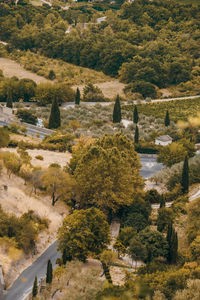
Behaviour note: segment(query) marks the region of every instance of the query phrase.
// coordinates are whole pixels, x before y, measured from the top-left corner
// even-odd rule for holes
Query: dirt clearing
[[[114,81],[110,81],[99,83],[95,83],[94,85],[99,87],[102,91],[105,97],[112,98],[113,98],[118,94],[123,97],[125,96],[123,90],[125,86],[125,84],[121,83],[117,80],[112,80]],[[83,94],[83,90],[85,86],[85,85],[72,86],[75,91],[77,87],[80,89],[81,94]]]
[[[12,60],[7,58],[0,58],[0,68],[3,72],[3,75],[10,78],[14,76],[18,77],[20,79],[26,78],[35,81],[37,84],[43,82],[49,82],[48,80],[43,77],[26,70],[19,64]]]
[[[51,164],[54,163],[58,164],[62,167],[63,167],[69,162],[71,158],[71,154],[68,152],[62,153],[64,152],[54,152],[46,150],[40,150],[34,149],[32,150],[26,150],[32,158],[31,163],[34,166],[38,166],[46,168]],[[6,151],[8,151],[16,153],[18,149],[14,148],[2,148],[1,150],[5,152]],[[39,155],[43,157],[43,160],[36,159],[36,155],[37,157]]]

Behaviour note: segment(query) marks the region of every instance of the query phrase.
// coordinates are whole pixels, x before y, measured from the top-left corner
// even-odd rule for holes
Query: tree
[[[43,187],[45,187],[47,191],[47,192],[51,194],[52,203],[53,207],[57,201],[60,200],[68,200],[70,197],[74,183],[72,179],[69,174],[63,171],[56,167],[49,167],[41,176],[41,180]]]
[[[8,108],[12,108],[13,106],[12,100],[12,96],[11,87],[9,87],[7,93],[7,101],[6,105]]]
[[[56,78],[56,75],[54,71],[52,70],[50,70],[48,75],[48,79],[53,80]]]
[[[78,210],[73,213],[65,218],[62,225],[59,229],[58,236],[58,249],[63,252],[64,248],[68,256],[74,259],[76,258],[84,262],[89,254],[97,255],[101,253],[106,247],[110,241],[110,229],[104,214],[100,210],[96,208],[90,208],[86,210]]]
[[[32,172],[33,170],[30,165],[26,164],[24,164],[20,167],[19,174],[24,180],[24,184],[26,185],[27,181],[29,181],[30,180],[32,176]]]
[[[75,104],[78,105],[80,104],[80,92],[79,88],[77,88],[76,93],[75,100]]]
[[[159,161],[157,162],[162,162],[164,165],[169,167],[176,163],[183,161],[185,156],[187,155],[187,150],[183,145],[176,142],[174,142],[169,145],[163,147],[159,150],[157,160]]]
[[[87,147],[83,148],[81,152],[76,153],[72,155],[73,160],[73,170],[74,176],[79,187],[79,191],[80,199],[79,204],[82,209],[92,205],[98,207],[107,213],[115,212],[124,205],[129,205],[133,202],[133,197],[137,194],[141,187],[142,181],[139,172],[140,165],[137,153],[135,152],[133,143],[126,137],[118,133],[113,136],[105,136],[99,139]]]
[[[134,107],[133,117],[133,121],[136,125],[138,123],[139,119],[138,112],[136,104]]]
[[[37,280],[37,276],[35,276],[35,279],[33,284],[32,293],[33,298],[35,298],[37,295],[38,291]]]
[[[53,100],[52,104],[51,109],[50,115],[48,128],[51,129],[52,129],[60,127],[61,123],[60,114],[59,106],[58,105],[57,100]]]
[[[113,113],[113,123],[120,123],[121,121],[121,112],[120,99],[119,95],[117,95],[114,106]]]
[[[69,260],[67,257],[66,249],[64,247],[62,254],[62,263],[65,265],[67,261],[68,260]]]
[[[9,135],[7,130],[3,128],[0,128],[0,148],[3,147],[7,147],[8,144],[10,139]]]
[[[51,284],[53,277],[53,272],[51,260],[49,258],[47,265],[46,279],[46,283]]]
[[[139,141],[139,130],[137,124],[136,126],[134,140],[134,142],[137,144]]]
[[[37,117],[33,114],[27,109],[21,109],[17,111],[17,117],[23,122],[24,122],[35,125],[37,124]]]
[[[172,216],[173,218],[172,213],[173,213],[171,209],[169,208],[163,207],[161,208],[160,208],[158,212],[157,223],[157,230],[161,232],[165,229],[167,225],[169,225],[170,222],[172,222]]]
[[[170,119],[168,109],[166,112],[165,121],[164,122],[166,127],[168,127],[170,124]]]
[[[176,263],[178,254],[178,237],[172,224],[172,222],[168,225],[167,237],[168,247],[169,245],[167,259],[169,263]]]
[[[200,257],[200,235],[198,235],[193,241],[190,245],[190,250],[193,261],[194,260],[198,261]]]
[[[182,171],[182,176],[181,181],[182,191],[183,193],[187,193],[189,188],[189,173],[188,158],[186,155],[185,158]]]
[[[131,255],[132,260],[134,260],[136,261],[135,266],[135,271],[137,267],[137,261],[140,260],[145,261],[147,257],[147,251],[145,246],[138,240],[134,238],[130,241],[129,252],[128,250],[130,257]]]
[[[12,153],[8,151],[7,151],[3,153],[3,160],[4,164],[7,169],[7,171],[10,179],[11,174],[13,173],[15,174],[20,170],[21,164],[20,158],[14,153]]]
[[[167,258],[168,252],[168,244],[166,240],[163,235],[159,232],[155,230],[152,230],[148,228],[145,228],[145,229],[139,232],[138,237],[139,241],[146,247],[147,251],[147,256],[145,260],[145,262],[149,262],[153,260],[152,259],[160,256],[166,258]]]

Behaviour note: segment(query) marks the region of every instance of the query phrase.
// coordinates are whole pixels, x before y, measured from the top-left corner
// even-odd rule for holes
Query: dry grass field
[[[36,74],[26,70],[18,63],[10,59],[1,57],[0,60],[0,69],[2,70],[5,77],[10,77],[8,78],[15,76],[19,78],[20,79],[25,78],[34,80],[37,84],[43,82],[47,82],[48,80],[41,76],[39,76]]]

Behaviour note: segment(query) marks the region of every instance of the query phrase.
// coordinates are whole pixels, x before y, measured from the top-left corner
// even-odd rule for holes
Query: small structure
[[[162,135],[164,136],[160,136],[155,139],[155,144],[157,145],[166,146],[172,143],[172,138],[168,135]]]

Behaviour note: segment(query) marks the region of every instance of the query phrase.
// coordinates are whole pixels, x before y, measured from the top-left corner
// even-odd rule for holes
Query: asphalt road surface
[[[55,267],[57,258],[61,257],[60,256],[60,253],[56,251],[57,246],[57,242],[54,242],[35,262],[22,272],[15,282],[13,284],[4,294],[1,298],[1,300],[22,300],[31,292],[35,276],[37,276],[38,281],[42,278],[44,278],[46,273],[48,259],[50,259],[52,263],[53,267]]]

